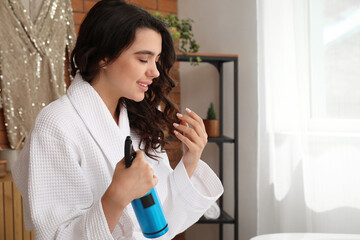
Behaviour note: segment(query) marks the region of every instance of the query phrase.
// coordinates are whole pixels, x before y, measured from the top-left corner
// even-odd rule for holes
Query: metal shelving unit
[[[223,166],[224,162],[223,155],[223,148],[224,144],[234,144],[234,194],[234,213],[231,215],[223,210],[223,197],[220,198],[219,206],[221,210],[221,214],[219,218],[214,220],[208,220],[203,217],[197,222],[200,224],[219,224],[219,239],[223,240],[223,224],[234,224],[234,239],[238,240],[238,150],[237,146],[238,142],[238,55],[210,54],[190,54],[184,55],[177,55],[177,61],[182,62],[188,62],[195,61],[197,57],[201,57],[202,63],[210,63],[216,68],[219,73],[219,103],[220,137],[216,138],[208,138],[208,142],[216,143],[219,148],[219,177],[222,182],[223,180]],[[233,82],[234,80],[234,137],[228,137],[223,135],[223,107],[224,107],[223,103],[224,95],[223,86],[224,82],[223,75],[223,64],[231,61],[234,65]],[[225,188],[225,192],[230,190]]]

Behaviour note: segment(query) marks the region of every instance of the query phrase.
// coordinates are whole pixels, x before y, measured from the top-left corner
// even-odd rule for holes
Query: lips
[[[153,82],[137,82],[138,86],[144,91],[146,92],[148,90],[148,86]]]

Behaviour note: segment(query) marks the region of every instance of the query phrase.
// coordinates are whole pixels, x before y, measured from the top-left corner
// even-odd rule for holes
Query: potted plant
[[[203,119],[204,123],[208,137],[213,137],[211,138],[219,137],[220,133],[219,126],[220,128],[219,120],[217,120],[216,113],[215,111],[213,102],[211,102],[207,112],[207,119]]]
[[[177,51],[185,54],[192,53],[197,53],[199,49],[199,45],[194,38],[194,35],[192,31],[192,26],[193,20],[189,18],[185,19],[178,19],[177,15],[172,14],[168,14],[165,16],[158,12],[153,13],[153,17],[154,16],[162,21],[167,25],[170,32],[175,43],[176,49]],[[201,62],[201,58],[199,57],[190,57],[190,62],[192,65],[196,65]]]

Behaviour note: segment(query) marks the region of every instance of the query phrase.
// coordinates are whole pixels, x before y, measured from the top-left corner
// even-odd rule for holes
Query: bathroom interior
[[[201,158],[220,176],[224,187],[224,194],[214,207],[195,224],[174,239],[181,240],[218,240],[335,240],[360,239],[360,80],[360,0],[129,0],[128,2],[143,8],[151,13],[172,14],[181,19],[190,19],[195,40],[200,47],[198,52],[189,54],[179,53],[178,60],[172,71],[172,76],[178,83],[170,95],[183,112],[187,107],[198,113],[201,118],[206,119],[209,107],[212,102],[221,128],[218,135],[210,138]],[[0,148],[0,240],[34,239],[34,234],[24,228],[22,200],[12,180],[11,167],[26,140],[24,129],[16,138],[12,135],[29,126],[19,126],[8,103],[13,99],[4,94],[10,82],[3,73],[1,80]],[[71,0],[70,10],[74,20],[73,30],[76,34],[85,15],[97,1],[93,0]],[[172,167],[181,159],[182,145],[176,142],[169,145],[167,152]],[[43,0],[22,0],[17,2],[36,15]],[[4,53],[7,44],[0,39],[0,72],[7,62]],[[14,94],[20,98],[24,89],[18,89]],[[70,82],[69,76],[65,76],[64,83],[68,86]],[[59,62],[66,68],[68,62]],[[199,64],[195,59],[200,56]]]

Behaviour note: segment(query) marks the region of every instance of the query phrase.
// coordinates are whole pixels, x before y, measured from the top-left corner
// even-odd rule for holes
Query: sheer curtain
[[[329,0],[258,0],[258,42],[259,76],[258,89],[259,103],[258,146],[258,234],[284,232],[360,233],[360,79],[359,65],[360,61],[360,36],[358,23],[350,29],[348,21],[351,17],[358,20],[356,14],[359,9],[360,0],[333,1]],[[343,22],[349,29],[339,33],[338,26]]]

